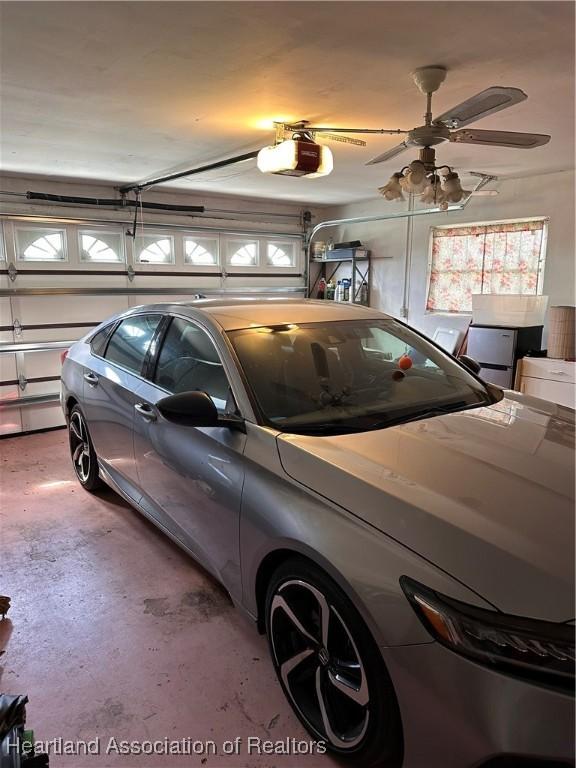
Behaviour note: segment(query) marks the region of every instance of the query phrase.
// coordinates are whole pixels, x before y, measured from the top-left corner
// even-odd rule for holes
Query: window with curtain
[[[512,222],[497,222],[480,225],[433,228],[429,283],[426,308],[429,311],[471,313],[472,309],[472,295],[486,293],[536,295],[541,294],[546,245],[547,218]]]

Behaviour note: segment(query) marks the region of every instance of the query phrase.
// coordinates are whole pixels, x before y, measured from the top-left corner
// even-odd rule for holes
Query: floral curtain
[[[481,293],[535,295],[541,291],[541,279],[544,263],[544,235],[547,219],[529,221],[449,228],[434,228],[432,234],[432,252],[429,287],[426,309],[432,311],[457,312],[472,312],[472,294]]]

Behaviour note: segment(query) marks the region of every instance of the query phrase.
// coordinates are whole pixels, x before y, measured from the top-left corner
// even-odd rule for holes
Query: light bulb
[[[461,186],[461,182],[457,173],[451,171],[444,175],[443,178],[442,186],[446,199],[451,202],[456,203],[460,202],[465,194]]]
[[[433,175],[428,178],[427,184],[421,196],[421,202],[426,204],[433,203],[438,203],[445,200],[445,194],[441,187],[440,179],[437,175]]]
[[[398,200],[404,200],[404,197],[402,193],[402,189],[399,182],[402,177],[402,173],[394,173],[390,178],[386,185],[378,188],[379,193],[387,200],[391,201]]]
[[[427,184],[426,168],[423,162],[419,160],[416,160],[411,162],[405,174],[400,180],[400,185],[406,192],[418,194],[422,192]]]

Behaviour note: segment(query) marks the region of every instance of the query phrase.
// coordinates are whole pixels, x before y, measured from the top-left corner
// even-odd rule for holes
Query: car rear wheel
[[[95,491],[103,485],[99,475],[97,457],[92,444],[84,416],[78,406],[74,406],[71,411],[68,428],[70,452],[74,469],[77,477],[82,486],[89,491]]]
[[[306,561],[294,559],[281,564],[270,582],[266,600],[266,628],[273,662],[280,683],[297,716],[315,739],[324,741],[329,750],[365,768],[400,766],[402,755],[402,737],[399,710],[392,684],[377,646],[359,613],[343,591],[322,571]]]

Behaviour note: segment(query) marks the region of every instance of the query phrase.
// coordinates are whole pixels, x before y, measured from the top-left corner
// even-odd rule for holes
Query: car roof
[[[151,309],[188,315],[192,318],[207,316],[226,331],[258,326],[295,323],[296,324],[387,317],[374,309],[348,303],[320,300],[293,299],[282,297],[267,299],[247,297],[230,299],[201,299],[188,302],[177,302],[168,304],[158,304],[135,308],[140,312],[144,309]]]

